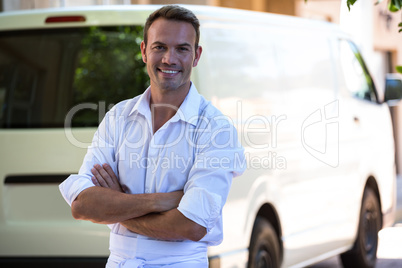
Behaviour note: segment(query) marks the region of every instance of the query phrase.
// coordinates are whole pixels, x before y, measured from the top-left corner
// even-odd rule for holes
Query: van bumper
[[[107,257],[75,257],[77,258],[69,257],[0,257],[0,267],[17,268],[24,268],[28,267],[33,268],[52,268],[56,267],[61,268],[72,268],[70,267],[79,268],[104,268],[107,261]]]

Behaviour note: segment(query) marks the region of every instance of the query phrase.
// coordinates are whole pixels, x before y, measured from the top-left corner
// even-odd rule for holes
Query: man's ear
[[[146,50],[146,46],[144,41],[142,41],[140,47],[141,49],[142,59],[144,63],[147,63]]]
[[[200,46],[198,46],[195,52],[195,58],[193,62],[193,67],[196,67],[201,56],[202,52],[202,47]]]

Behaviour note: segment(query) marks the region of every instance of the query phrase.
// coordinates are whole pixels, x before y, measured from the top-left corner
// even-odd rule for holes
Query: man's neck
[[[190,86],[186,91],[182,90],[170,90],[172,91],[155,90],[153,91],[151,86],[150,106],[152,117],[153,131],[154,133],[168,121],[174,116],[186,97],[190,89]]]

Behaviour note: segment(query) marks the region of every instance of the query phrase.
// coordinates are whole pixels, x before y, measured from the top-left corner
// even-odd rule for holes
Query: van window
[[[352,95],[357,98],[374,102],[377,102],[377,98],[375,89],[374,84],[361,55],[358,50],[354,44],[348,41],[344,40],[340,40],[340,54],[341,66],[344,78],[345,84],[347,88]]]
[[[71,123],[72,127],[90,127],[97,126],[105,112],[112,105],[124,99],[131,98],[143,92],[148,85],[145,65],[142,61],[140,49],[143,33],[143,26],[115,26],[109,27],[72,28],[0,32],[0,128],[36,128],[63,127],[66,116],[71,109],[75,107]]]

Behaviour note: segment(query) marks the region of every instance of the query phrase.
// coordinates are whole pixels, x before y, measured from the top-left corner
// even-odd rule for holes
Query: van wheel
[[[254,225],[249,249],[249,253],[248,268],[279,268],[280,264],[280,249],[278,239],[275,231],[271,224],[265,219],[261,217],[257,217]]]
[[[341,259],[344,267],[347,268],[357,267],[364,268],[371,268],[375,267],[377,257],[376,255],[378,243],[378,232],[381,227],[381,212],[378,198],[372,189],[368,188],[364,190],[364,193],[362,205],[359,222],[358,234],[353,248],[349,251],[341,255]]]

